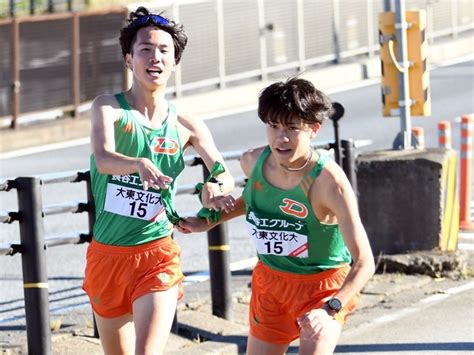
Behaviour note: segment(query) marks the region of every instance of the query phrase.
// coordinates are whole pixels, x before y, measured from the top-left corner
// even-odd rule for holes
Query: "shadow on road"
[[[353,352],[362,353],[366,352],[401,351],[465,351],[474,350],[474,342],[446,342],[442,343],[407,343],[367,344],[341,345],[336,347],[335,353],[355,353]]]

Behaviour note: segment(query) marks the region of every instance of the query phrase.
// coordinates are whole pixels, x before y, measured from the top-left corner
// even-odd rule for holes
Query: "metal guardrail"
[[[45,240],[45,245],[48,247],[58,246],[70,244],[82,244],[86,242],[91,242],[91,236],[88,231],[84,231],[79,233],[77,232],[73,232],[53,237],[47,238]]]
[[[49,174],[33,177],[20,177],[0,182],[0,191],[17,190],[20,211],[0,211],[0,222],[5,223],[20,222],[20,242],[0,244],[0,255],[13,255],[18,253],[22,254],[22,260],[28,347],[30,353],[41,354],[51,354],[51,334],[49,323],[48,279],[46,272],[46,249],[61,245],[86,243],[92,240],[95,217],[95,208],[91,190],[89,170]],[[232,318],[230,284],[230,268],[227,227],[224,223],[208,231],[208,237],[212,306],[212,314],[228,319]],[[73,232],[58,236],[44,237],[43,216],[67,213],[88,212],[89,229],[83,232]],[[87,201],[79,202],[75,201],[43,206],[41,198],[42,185],[61,183],[87,182]],[[313,145],[313,148],[332,149],[337,148],[341,153],[341,165],[355,190],[355,177],[354,148],[370,144],[370,141],[344,141],[333,143],[326,142]],[[185,158],[185,164],[189,166],[202,165],[204,178],[209,173],[199,157],[192,156]],[[179,186],[176,194],[192,194],[197,192],[193,184]],[[222,153],[225,160],[238,159],[244,151],[233,151]],[[245,186],[246,177],[240,176],[235,179],[235,186]]]

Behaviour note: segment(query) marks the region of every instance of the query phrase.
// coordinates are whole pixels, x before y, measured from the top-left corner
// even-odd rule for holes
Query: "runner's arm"
[[[230,211],[226,211],[222,212],[220,220],[214,223],[210,223],[204,219],[193,217],[187,218],[183,221],[180,221],[178,225],[178,230],[183,233],[202,232],[207,231],[218,225],[234,218],[246,214],[246,209],[245,202],[242,195],[234,201],[234,209]],[[247,150],[240,158],[240,163],[242,170],[247,177],[249,176],[255,164],[257,157],[260,155],[263,148]]]
[[[339,166],[334,163],[330,163],[324,172],[328,178],[325,180],[326,184],[323,192],[321,195],[323,204],[336,215],[344,240],[351,254],[353,261],[351,269],[339,291],[333,296],[340,300],[343,306],[355,295],[359,293],[368,281],[373,275],[375,270],[374,259],[366,232],[362,224],[359,213],[356,197],[345,174]]]
[[[222,212],[221,217],[218,222],[212,223],[209,222],[204,219],[196,217],[192,217],[186,218],[178,223],[178,230],[181,232],[186,234],[194,232],[204,232],[209,230],[220,224],[221,224],[239,216],[244,215],[246,211],[244,199],[241,195],[240,197],[235,200],[234,205],[234,209],[228,212]]]
[[[218,183],[209,182],[204,184],[202,188],[201,199],[203,207],[219,211],[229,211],[233,209],[234,203],[234,198],[229,193],[234,189],[234,180],[227,167],[222,156],[215,145],[213,138],[208,128],[202,120],[188,117],[188,116],[179,115],[178,118],[183,129],[184,137],[183,142],[186,146],[191,145],[202,159],[209,172],[217,161],[224,166],[225,171],[215,177],[218,181]]]
[[[186,129],[188,129],[190,134],[189,139],[189,143],[196,151],[210,172],[215,162],[220,162],[225,168],[227,170],[216,178],[222,183],[221,188],[217,188],[215,192],[217,194],[225,194],[231,192],[234,187],[234,180],[227,167],[221,154],[218,150],[209,129],[202,120],[185,116],[180,116],[180,121]],[[208,184],[212,186],[217,184]]]
[[[123,175],[135,173],[139,173],[144,189],[147,190],[149,186],[157,189],[166,187],[173,179],[162,174],[150,160],[146,158],[136,157],[130,157],[115,151],[114,125],[118,118],[119,112],[115,97],[111,95],[100,95],[93,101],[92,108],[91,144],[98,171],[102,174],[117,175]]]

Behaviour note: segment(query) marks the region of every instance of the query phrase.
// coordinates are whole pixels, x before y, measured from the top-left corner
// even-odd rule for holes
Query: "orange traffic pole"
[[[464,115],[461,119],[461,150],[460,154],[461,158],[460,187],[460,229],[474,230],[474,223],[470,219],[471,188],[472,168],[472,142],[473,120],[470,115]]]
[[[424,133],[424,129],[421,127],[412,127],[412,134],[416,137],[417,143],[415,147],[417,149],[424,149],[425,145]]]
[[[451,125],[449,121],[440,121],[438,124],[438,146],[450,149],[452,148],[451,139]]]

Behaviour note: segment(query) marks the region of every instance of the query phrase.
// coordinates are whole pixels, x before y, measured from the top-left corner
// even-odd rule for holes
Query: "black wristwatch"
[[[223,191],[223,182],[219,180],[214,177],[211,177],[208,182],[211,183],[213,183],[218,184],[220,192],[222,193]]]
[[[325,303],[329,309],[337,313],[338,312],[342,309],[342,304],[340,300],[336,298],[332,298]]]
[[[220,185],[224,184],[219,180],[214,177],[211,177],[208,182],[212,183],[216,183]]]

